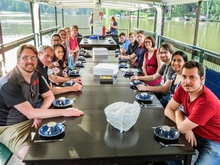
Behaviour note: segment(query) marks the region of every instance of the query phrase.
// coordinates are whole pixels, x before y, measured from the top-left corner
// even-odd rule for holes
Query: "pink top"
[[[145,54],[145,60],[146,72],[148,75],[152,75],[155,74],[158,68],[157,59],[156,54],[157,56],[157,49],[156,49],[153,54],[153,55],[149,60],[148,57],[148,50]],[[161,77],[153,81],[144,82],[150,86],[152,86],[160,84],[162,80],[162,77]]]
[[[75,50],[78,45],[78,42],[76,37],[72,38],[71,36],[69,39],[69,49],[71,50]]]

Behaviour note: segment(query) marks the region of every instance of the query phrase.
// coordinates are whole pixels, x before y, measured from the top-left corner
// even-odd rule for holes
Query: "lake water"
[[[32,33],[31,18],[30,14],[16,13],[6,12],[2,12],[0,15],[1,25],[2,23],[3,39],[4,43],[6,43],[15,40],[24,36]],[[220,45],[219,47],[220,39],[220,22],[199,22],[199,29],[197,42],[197,46],[219,53],[220,53]],[[195,28],[195,21],[180,21],[166,20],[164,28],[164,36],[178,40],[186,43],[193,44],[193,40]],[[74,24],[78,25],[80,29],[80,33],[85,34],[89,33],[89,30],[83,28],[89,28],[88,21],[89,23],[89,16],[77,16],[65,15],[64,26],[70,26]],[[55,26],[55,16],[50,14],[41,15],[42,29],[45,29],[50,27]],[[149,20],[145,18],[139,18],[139,28],[148,30],[153,32],[154,26],[154,20]],[[118,25],[119,29],[129,29],[129,18],[116,18]],[[14,55],[15,50],[6,52],[6,62],[9,64],[7,61],[10,57],[11,60],[12,52]],[[137,26],[137,19],[132,17],[131,22],[131,29]],[[109,18],[104,18],[103,25],[108,26],[109,22]],[[43,39],[43,44],[49,44],[49,36]],[[61,15],[58,15],[58,25],[62,25],[62,19]],[[15,64],[15,62],[10,62],[13,67]]]

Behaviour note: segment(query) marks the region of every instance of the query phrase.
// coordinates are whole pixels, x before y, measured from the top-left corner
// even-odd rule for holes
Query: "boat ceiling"
[[[194,3],[195,3],[202,0],[21,0],[19,1],[30,2],[38,2],[53,6],[55,6],[59,8],[94,8],[95,6],[95,4],[100,4],[102,8],[118,9],[123,10],[134,10],[150,8],[154,6],[161,6],[159,5],[167,6],[179,4]]]

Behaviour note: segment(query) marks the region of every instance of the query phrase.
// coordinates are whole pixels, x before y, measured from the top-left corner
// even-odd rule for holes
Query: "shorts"
[[[33,123],[33,120],[27,120],[13,125],[7,126],[0,126],[0,142],[6,145],[14,154],[18,155],[18,152],[25,146],[29,145],[29,144],[31,140],[31,132],[36,128],[32,127],[31,127]]]

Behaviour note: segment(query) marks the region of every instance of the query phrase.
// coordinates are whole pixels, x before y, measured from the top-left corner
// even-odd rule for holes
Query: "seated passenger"
[[[67,70],[68,72],[67,67],[67,65],[65,63],[65,50],[63,46],[64,45],[58,44],[57,45],[53,45],[53,47],[55,54],[52,60],[52,62],[49,66],[48,74],[53,74],[57,76],[66,77],[68,77]],[[52,82],[51,80],[52,85],[57,86],[61,85],[59,84],[61,83]]]
[[[59,34],[57,33],[55,33],[51,35],[51,39],[50,39],[51,41],[51,45],[59,44],[63,43],[61,42],[61,38]]]
[[[138,48],[137,48],[133,54],[127,56],[123,55],[119,55],[118,58],[119,59],[123,58],[129,60],[132,65],[139,68],[142,68],[143,63],[144,55],[147,51],[147,50],[144,44],[144,37],[145,39],[144,31],[141,30],[137,32],[137,40],[139,44]]]
[[[67,40],[69,40],[70,34],[71,32],[70,27],[65,27],[64,29],[66,32],[66,36]]]
[[[163,96],[165,96],[169,95],[169,92],[167,92],[167,86],[171,85],[170,84],[171,78],[172,76],[175,72],[171,66],[171,62],[172,54],[174,53],[174,49],[172,45],[168,43],[165,43],[160,46],[159,50],[158,54],[159,53],[161,61],[165,62],[164,63],[158,72],[152,75],[144,76],[131,76],[131,81],[138,80],[145,81],[153,81],[163,76],[163,81],[165,84],[166,85],[161,87],[163,88],[158,91],[160,92],[154,92],[159,101]],[[150,88],[158,88],[156,87],[142,86],[138,86],[138,89],[141,90],[149,90],[145,88],[147,87]]]
[[[48,85],[49,85],[50,89],[54,95],[59,94],[75,91],[81,91],[82,89],[82,80],[80,77],[73,79],[73,78],[57,76],[48,72],[48,67],[51,63],[55,53],[54,54],[54,50],[52,47],[45,45],[39,47],[38,56],[38,60],[37,69],[43,77]],[[73,86],[61,87],[52,87],[48,84],[50,84],[50,81],[57,83],[61,83],[69,81],[69,80],[73,81],[78,82],[77,84]]]
[[[179,86],[181,82],[181,78],[182,68],[185,62],[187,62],[187,54],[182,51],[176,51],[172,56],[171,61],[171,65],[172,69],[177,73],[174,73],[169,81],[166,81],[164,85],[162,86],[153,86],[155,87],[149,86],[142,86],[144,85],[137,86],[138,89],[142,91],[146,91],[159,92],[165,92],[168,94],[166,95],[164,94],[162,98],[159,100],[163,107],[167,107],[166,106],[174,93],[176,88],[177,87]]]
[[[74,108],[62,109],[49,109],[54,100],[54,96],[48,87],[45,83],[39,72],[35,70],[37,66],[37,52],[36,48],[32,45],[28,44],[23,44],[18,48],[17,53],[17,64],[15,68],[5,76],[1,77],[0,82],[0,138],[0,142],[7,146],[11,151],[21,159],[23,159],[29,147],[31,140],[31,132],[35,130],[35,133],[41,124],[42,119],[47,118],[62,116],[66,117],[83,115],[83,112],[79,110]],[[44,99],[40,108],[34,108],[36,104],[39,95]]]
[[[133,54],[138,47],[139,45],[138,41],[136,39],[136,34],[134,32],[130,32],[129,35],[129,39],[130,43],[127,50],[125,54],[128,55],[129,55]]]
[[[154,74],[159,71],[162,65],[162,62],[159,56],[156,48],[154,48],[155,46],[155,41],[153,37],[151,36],[147,36],[144,41],[145,47],[149,50],[145,53],[144,57],[143,66],[142,65],[143,76],[153,75]],[[146,81],[146,84],[150,86],[161,85],[162,77],[159,77],[159,78],[153,81]]]
[[[118,24],[115,20],[115,18],[116,17],[112,16],[110,18],[110,23],[108,28],[106,32],[106,34],[110,34],[117,35],[118,33]]]
[[[220,131],[220,104],[219,100],[212,91],[207,88],[203,83],[204,79],[204,70],[203,66],[199,63],[194,61],[188,61],[183,65],[182,70],[182,77],[181,84],[174,94],[172,98],[167,105],[164,112],[166,116],[174,122],[175,122],[180,133],[184,134],[191,146],[198,150],[198,156],[193,165],[218,165],[220,161],[220,137],[219,139]],[[180,110],[176,110],[181,103],[184,107],[184,113]],[[167,164],[174,164],[172,161]],[[180,163],[178,160],[175,164]]]
[[[124,34],[123,32],[119,34],[119,37],[120,41],[122,44],[120,48],[120,52],[123,54],[125,54],[128,49],[128,47],[130,43],[129,38],[128,40],[125,34],[125,32]]]
[[[77,25],[73,25],[71,29],[71,34],[69,38],[69,53],[68,66],[71,71],[74,67],[74,65],[77,61],[79,51],[78,40],[77,42],[78,27]]]
[[[65,50],[65,55],[64,59],[67,65],[69,50],[69,45],[67,37],[66,32],[64,29],[60,29],[58,32],[59,36],[60,34],[61,39],[61,43],[63,46]]]

